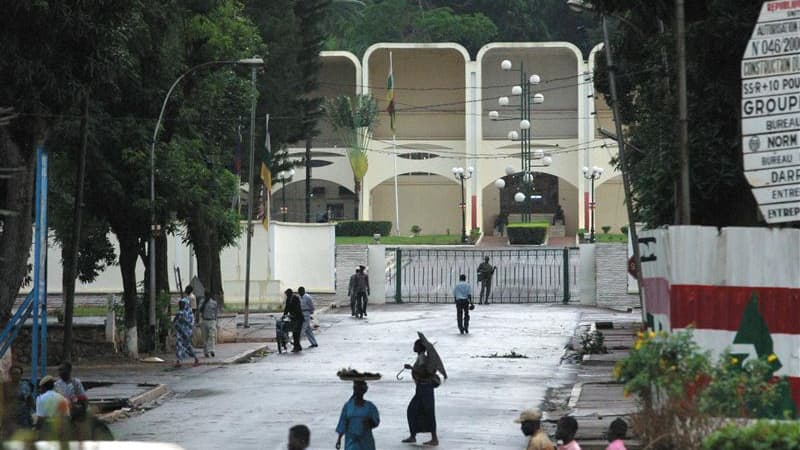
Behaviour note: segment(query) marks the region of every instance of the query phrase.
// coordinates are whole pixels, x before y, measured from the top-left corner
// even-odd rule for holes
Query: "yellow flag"
[[[264,192],[265,192],[263,208],[264,211],[262,224],[267,231],[269,226],[271,203],[271,193],[272,177],[271,172],[265,163],[262,162],[260,172],[260,176],[264,185]]]

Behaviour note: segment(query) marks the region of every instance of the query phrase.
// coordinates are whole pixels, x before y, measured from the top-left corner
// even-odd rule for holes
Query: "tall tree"
[[[689,140],[692,216],[691,223],[718,226],[745,226],[759,223],[755,202],[743,174],[739,111],[741,102],[740,59],[763,2],[753,0],[732,4],[723,0],[705,0],[689,3],[686,13],[688,23],[686,40],[688,86]],[[644,4],[631,0],[597,0],[592,2],[600,12],[624,18],[611,40],[618,73],[618,84],[622,122],[628,126],[626,138],[642,152],[631,151],[627,169],[631,176],[635,208],[640,219],[653,226],[675,223],[676,182],[679,178],[675,60],[674,11],[671,0],[660,0]],[[604,64],[598,67],[596,84],[601,92],[609,94]],[[663,23],[665,32],[660,33],[659,20]]]
[[[31,226],[35,156],[35,147],[48,144],[48,138],[53,128],[79,100],[86,86],[102,81],[102,88],[110,92],[117,92],[116,80],[125,66],[125,44],[130,37],[127,26],[139,6],[137,2],[110,0],[72,4],[55,1],[21,1],[6,6],[0,19],[0,105],[13,106],[20,116],[6,127],[0,128],[0,167],[15,169],[13,176],[0,183],[0,210],[12,211],[14,215],[5,215],[0,230],[0,325],[7,323],[16,296],[27,271],[27,263],[31,242]]]

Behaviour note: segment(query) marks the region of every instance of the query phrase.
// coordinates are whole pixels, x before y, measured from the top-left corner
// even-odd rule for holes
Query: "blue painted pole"
[[[36,387],[40,376],[46,374],[46,310],[46,296],[47,292],[46,281],[47,235],[47,182],[48,160],[46,151],[41,147],[37,147],[36,152],[37,159],[36,168],[36,197],[34,251],[34,283],[32,343],[32,360],[31,383]],[[40,323],[43,316],[44,322]]]

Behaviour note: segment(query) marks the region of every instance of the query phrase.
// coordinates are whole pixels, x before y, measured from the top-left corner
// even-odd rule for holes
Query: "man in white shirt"
[[[298,294],[300,297],[302,311],[304,319],[302,327],[302,334],[305,334],[310,344],[310,347],[318,347],[318,344],[313,332],[311,325],[311,317],[315,310],[313,299],[306,291],[304,287],[298,287]]]

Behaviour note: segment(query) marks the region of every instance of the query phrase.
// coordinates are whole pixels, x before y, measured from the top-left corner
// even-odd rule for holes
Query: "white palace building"
[[[494,43],[482,47],[473,60],[466,49],[455,43],[379,43],[367,49],[361,61],[350,52],[323,52],[319,96],[330,97],[370,93],[377,99],[381,115],[369,148],[369,168],[363,182],[359,214],[361,220],[387,220],[396,225],[394,177],[397,173],[400,234],[408,234],[412,225],[420,225],[423,234],[461,233],[461,183],[453,176],[453,167],[474,168],[473,176],[465,182],[467,231],[478,228],[491,235],[498,213],[509,212],[512,223],[517,214],[552,215],[560,203],[565,215],[566,236],[575,236],[578,228],[589,229],[591,182],[584,177],[583,167],[599,167],[605,171],[595,182],[596,230],[609,225],[616,234],[627,221],[621,175],[609,162],[617,155],[617,143],[600,135],[598,128],[614,129],[609,108],[593,88],[594,59],[601,46],[595,47],[586,61],[580,50],[568,42]],[[320,135],[312,140],[312,221],[328,210],[331,220],[354,219],[354,178],[340,139],[322,118]],[[536,199],[517,204],[514,200],[515,189],[511,181],[501,190],[494,184],[497,179],[521,170],[520,142],[510,139],[510,131],[519,130],[519,97],[512,94],[512,88],[520,83],[522,67],[528,76],[537,74],[541,81],[531,86],[531,95],[543,94],[544,102],[530,105],[532,153],[550,157],[551,165],[540,164],[548,158],[533,161]],[[282,205],[288,221],[304,221],[305,172],[301,166],[283,191],[280,183],[273,188],[272,218],[283,221]],[[396,134],[394,143],[386,109],[387,79],[391,52],[393,64]],[[290,157],[301,160],[305,154],[305,141],[289,148]],[[515,120],[491,120],[490,111],[498,111],[500,118],[509,117]],[[499,106],[498,98],[509,97],[508,107]],[[504,59],[511,62],[512,70],[500,68]]]

